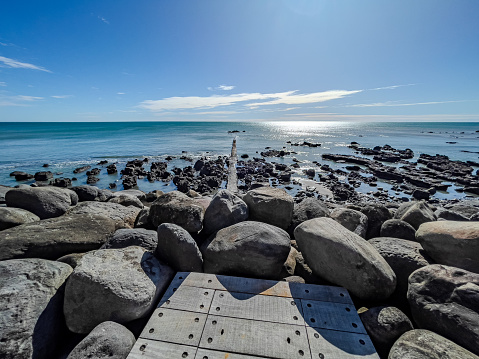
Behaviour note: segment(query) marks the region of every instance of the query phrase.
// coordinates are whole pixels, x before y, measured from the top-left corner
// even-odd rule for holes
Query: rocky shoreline
[[[479,358],[479,199],[440,201],[430,195],[443,189],[439,180],[461,184],[467,191],[478,186],[478,173],[472,167],[478,165],[448,159],[443,156],[421,156],[415,165],[410,162],[412,151],[386,147],[367,149],[353,143],[352,147],[364,156],[323,155],[323,160],[305,176],[320,180],[334,195],[328,198],[312,190],[300,191],[293,197],[281,187],[289,187],[295,163],[289,165],[268,160],[272,157],[238,160],[239,194],[221,188],[227,176],[225,157],[199,160],[184,168],[169,169],[168,161],[149,163],[150,169],[145,171],[145,160],[132,161],[120,172],[126,184],[143,176],[153,181],[173,181],[179,190],[165,193],[159,190],[146,193],[133,188],[114,192],[89,185],[69,187],[46,174],[34,174],[39,186],[0,187],[0,255],[0,358],[125,358],[169,282],[177,271],[191,271],[346,287],[352,296],[361,318],[381,358],[443,358],[445,352],[451,358]],[[410,192],[412,199],[391,196],[382,190],[369,196],[356,191],[356,184],[365,183],[375,188],[381,178],[394,182],[399,191]],[[344,163],[348,172],[328,167],[326,160]],[[103,162],[108,171],[119,171],[113,164]],[[94,168],[80,168],[79,173],[88,171],[95,178]],[[281,156],[281,151],[268,150],[268,155]]]

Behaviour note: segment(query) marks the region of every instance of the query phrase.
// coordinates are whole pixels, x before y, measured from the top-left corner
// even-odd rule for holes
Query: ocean
[[[353,140],[366,147],[382,146],[386,144],[399,149],[411,148],[415,154],[413,161],[422,153],[447,155],[450,159],[479,162],[479,123],[434,123],[430,122],[376,123],[327,121],[308,122],[240,122],[150,122],[86,123],[0,123],[0,184],[10,186],[20,184],[8,174],[14,171],[23,171],[31,173],[48,170],[53,172],[56,177],[78,177],[74,185],[86,184],[86,173],[72,174],[75,168],[86,165],[94,166],[102,160],[117,164],[120,170],[128,160],[148,158],[152,161],[164,160],[165,156],[177,156],[170,163],[168,168],[188,166],[192,163],[177,158],[183,155],[196,159],[205,156],[229,155],[233,138],[237,139],[238,155],[247,154],[251,157],[260,157],[259,153],[267,147],[279,150],[284,147],[298,153],[281,159],[273,158],[276,162],[292,163],[293,157],[301,161],[296,176],[302,178],[302,169],[316,167],[312,162],[321,160],[321,153],[354,154],[348,146]],[[175,185],[158,182],[150,183],[145,179],[137,181],[139,188],[147,192],[155,189],[174,190]],[[121,181],[117,175],[108,175],[104,168],[99,176],[100,180],[96,185],[101,188],[107,188],[112,181],[118,184],[118,190],[122,189]],[[455,192],[453,185],[448,192],[439,193],[435,196],[442,199],[463,198],[466,194]],[[321,143],[321,147],[291,147],[286,141]],[[324,161],[334,168],[340,168],[345,165]],[[360,187],[358,191],[372,191],[369,187]],[[49,168],[43,168],[42,164],[49,164]],[[388,184],[384,183],[382,187],[389,189]],[[33,180],[19,183],[31,184]]]

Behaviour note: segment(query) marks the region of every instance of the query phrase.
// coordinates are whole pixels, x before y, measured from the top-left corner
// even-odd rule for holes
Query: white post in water
[[[236,142],[236,138],[234,138],[233,141],[232,146],[231,155],[228,160],[228,171],[227,190],[231,191],[233,193],[237,193],[238,190],[237,185],[238,180],[237,176],[236,167],[237,159]]]

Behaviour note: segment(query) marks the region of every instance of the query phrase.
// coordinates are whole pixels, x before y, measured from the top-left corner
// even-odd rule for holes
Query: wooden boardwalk
[[[178,272],[173,280],[130,353],[128,359],[150,358],[161,359],[183,358],[212,359],[280,358],[287,359],[344,359],[349,358],[380,359],[363,326],[347,291],[340,287],[281,282],[200,273]]]

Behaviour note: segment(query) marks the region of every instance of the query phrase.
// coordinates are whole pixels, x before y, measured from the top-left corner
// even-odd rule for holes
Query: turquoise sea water
[[[16,170],[32,173],[45,170],[42,165],[48,162],[50,171],[63,174],[55,177],[78,177],[75,185],[86,184],[86,174],[73,175],[73,168],[89,164],[93,166],[102,159],[117,164],[119,168],[131,159],[147,157],[153,160],[163,160],[167,155],[182,156],[184,150],[188,156],[195,158],[207,155],[229,155],[233,138],[237,137],[238,153],[259,157],[256,151],[260,152],[266,147],[280,149],[284,146],[299,153],[280,160],[289,163],[294,156],[301,161],[302,168],[311,167],[311,161],[321,161],[320,154],[325,153],[353,154],[347,145],[354,141],[368,147],[387,144],[400,149],[411,148],[418,157],[420,153],[449,155],[450,159],[479,161],[479,150],[479,123],[372,123],[322,122],[266,122],[256,123],[206,122],[140,122],[98,123],[0,123],[0,184],[12,186],[18,184],[9,174]],[[287,145],[286,141],[299,142],[304,140],[323,144],[319,148],[293,147]],[[164,184],[157,182],[153,184],[139,180],[139,186],[141,190],[163,189]],[[109,177],[104,169],[97,186],[105,188],[118,177]],[[185,161],[176,159],[168,167],[189,165]],[[464,194],[453,193],[439,195],[445,198],[465,196]],[[238,133],[227,133],[233,130],[241,131]]]

